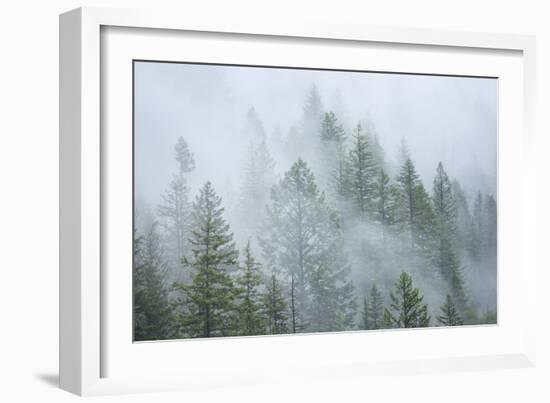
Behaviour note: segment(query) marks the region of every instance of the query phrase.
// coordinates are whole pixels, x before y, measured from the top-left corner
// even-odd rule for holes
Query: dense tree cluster
[[[306,98],[302,120],[294,125],[285,141],[278,129],[273,140],[291,161],[278,178],[266,131],[254,107],[247,113],[243,137],[249,145],[237,212],[239,233],[235,233],[228,220],[223,201],[211,182],[206,182],[192,199],[187,177],[195,170],[195,158],[184,138],[180,137],[175,146],[175,159],[178,168],[167,188],[151,225],[134,236],[134,336],[136,340],[252,335],[457,325],[496,322],[496,312],[482,309],[469,291],[467,280],[478,263],[495,257],[497,245],[497,208],[494,196],[478,192],[472,203],[458,181],[449,177],[442,162],[435,166],[433,184],[427,188],[421,178],[406,144],[402,144],[397,165],[388,161],[371,121],[357,121],[349,132],[334,111],[324,109],[319,90],[314,85]]]

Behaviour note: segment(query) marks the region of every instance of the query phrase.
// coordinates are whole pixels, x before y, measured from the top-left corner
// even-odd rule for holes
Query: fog
[[[441,161],[450,179],[458,181],[464,193],[469,212],[473,214],[476,196],[480,191],[484,198],[497,195],[497,79],[416,75],[203,65],[173,63],[135,62],[134,124],[135,198],[138,215],[156,220],[156,210],[178,167],[174,154],[174,146],[180,137],[184,138],[194,156],[196,168],[186,176],[191,202],[205,182],[209,180],[223,201],[226,218],[235,234],[238,250],[249,237],[254,248],[260,249],[255,236],[261,225],[250,229],[239,215],[245,170],[248,162],[250,143],[264,139],[274,164],[273,184],[277,184],[299,156],[303,157],[317,175],[316,162],[307,160],[318,147],[313,144],[291,146],[293,135],[303,129],[304,106],[313,86],[317,88],[324,112],[333,111],[345,129],[348,145],[354,128],[359,121],[371,137],[375,135],[384,152],[385,162],[391,181],[395,181],[402,162],[399,157],[402,144],[406,144],[412,160],[427,192],[431,194],[437,166]],[[409,271],[421,289],[434,317],[438,314],[445,288],[441,279],[419,272],[420,263],[407,265],[411,257],[392,251],[392,245],[384,246],[385,253],[369,252],[373,245],[369,240],[378,231],[376,225],[367,221],[349,224],[345,237],[346,249],[352,268],[351,276],[358,301],[366,294],[374,279],[379,283],[387,302],[387,292],[401,271]],[[496,252],[486,254],[474,261],[464,248],[459,254],[471,304],[481,313],[496,309]],[[262,125],[250,130],[251,113]],[[327,193],[326,185],[318,177],[320,190]],[[258,212],[266,210],[264,206],[257,206]],[[137,216],[138,231],[142,222]]]
[[[337,112],[348,129],[367,117],[372,121],[388,159],[396,161],[400,141],[406,140],[419,173],[429,188],[439,160],[443,162],[449,176],[459,180],[470,197],[482,187],[492,194],[496,194],[497,80],[491,79],[370,73],[357,73],[307,70],[138,62],[135,66],[135,160],[136,190],[145,203],[156,204],[177,166],[173,156],[173,146],[179,136],[184,136],[196,158],[198,167],[190,179],[194,188],[209,179],[221,190],[228,182],[238,186],[247,144],[242,135],[248,110],[254,106],[269,138],[278,127],[285,139],[292,126],[299,125],[308,92],[314,82],[318,87],[325,109]],[[276,170],[279,174],[287,169],[291,161],[277,161]]]

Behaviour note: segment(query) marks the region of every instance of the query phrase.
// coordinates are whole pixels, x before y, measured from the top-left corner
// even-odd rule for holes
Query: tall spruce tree
[[[408,232],[412,249],[420,249],[425,252],[429,249],[433,240],[434,215],[429,197],[417,173],[412,161],[409,156],[403,164],[397,178],[398,216],[398,220],[404,230]]]
[[[178,171],[180,175],[182,175],[191,172],[195,169],[195,165],[194,154],[190,150],[188,145],[184,138],[180,136],[177,141],[176,145],[174,146],[175,156],[176,162],[177,160],[179,170]]]
[[[172,274],[179,272],[181,261],[189,252],[189,245],[188,241],[191,216],[189,197],[189,189],[185,175],[193,171],[195,167],[195,163],[194,156],[183,137],[179,137],[177,142],[174,147],[175,155],[175,159],[178,165],[178,169],[161,198],[161,202],[157,209],[158,216],[162,220],[164,229],[163,238],[168,250],[168,261]],[[179,279],[185,279],[185,276],[175,276]]]
[[[168,290],[164,281],[166,265],[160,238],[157,229],[157,223],[153,223],[144,236],[134,236],[134,267],[133,274],[134,306],[134,339],[138,341],[167,339],[172,337],[172,310],[168,296]]]
[[[288,321],[288,303],[283,293],[282,288],[274,273],[272,275],[266,287],[266,291],[263,297],[263,303],[264,315],[266,319],[267,333],[270,334],[284,334],[289,332]]]
[[[354,130],[351,149],[348,158],[349,186],[348,193],[354,204],[357,212],[364,217],[371,209],[373,196],[372,194],[375,181],[376,171],[376,167],[368,137],[362,130],[361,124],[358,124]]]
[[[370,329],[370,327],[368,311],[369,310],[366,296],[364,296],[363,299],[363,305],[361,313],[361,318],[360,329],[362,330],[366,330]]]
[[[463,320],[456,308],[452,299],[450,295],[447,295],[444,305],[441,308],[442,314],[437,318],[439,323],[445,326],[458,326],[464,324]]]
[[[304,161],[299,158],[271,192],[271,202],[268,207],[268,218],[260,240],[268,266],[273,270],[281,269],[287,279],[290,296],[290,331],[294,333],[327,326],[338,327],[338,323],[347,324],[354,314],[352,311],[354,306],[353,287],[348,278],[349,268],[343,248],[341,229],[337,218],[326,202],[324,195],[318,191],[314,176]],[[323,298],[323,306],[331,306],[325,313],[324,322],[309,323],[312,318],[316,318],[311,308],[311,297]]]
[[[275,180],[275,174],[274,172],[275,164],[267,146],[266,142],[262,140],[259,143],[251,142],[249,146],[247,158],[239,203],[239,222],[241,226],[242,234],[241,238],[249,239],[256,236],[258,230],[258,226],[265,220],[266,213],[265,206],[268,202],[269,198],[270,190]]]
[[[238,253],[233,242],[233,235],[223,217],[223,210],[221,199],[215,192],[210,182],[206,182],[193,204],[192,223],[190,242],[192,246],[192,258],[184,258],[184,266],[191,271],[191,284],[175,283],[173,287],[183,295],[179,300],[180,311],[179,316],[180,332],[188,337],[205,337],[222,336],[234,334],[235,316],[236,312],[235,299],[237,291],[230,273],[237,263]]]
[[[245,139],[245,144],[251,142],[255,144],[266,140],[266,133],[263,124],[256,111],[253,106],[249,108],[246,117],[243,132]]]
[[[396,187],[390,183],[390,179],[382,167],[380,168],[373,187],[373,197],[374,213],[373,217],[375,221],[381,225],[382,242],[385,242],[385,237],[387,229],[395,223],[398,205],[398,191]]]
[[[496,256],[497,248],[497,206],[496,201],[492,195],[488,195],[485,202],[486,214],[486,222],[485,226],[486,244],[488,253],[493,256]]]
[[[369,295],[369,303],[367,308],[368,321],[370,329],[379,329],[383,327],[383,312],[384,308],[382,295],[375,284],[373,284],[370,290]]]
[[[468,243],[468,250],[472,258],[476,260],[481,258],[485,251],[485,243],[486,237],[484,231],[484,206],[482,194],[478,190],[474,203]]]
[[[392,327],[399,328],[425,327],[429,326],[430,318],[428,311],[427,305],[423,303],[423,297],[420,293],[419,289],[413,287],[412,277],[405,272],[402,272],[392,291],[390,291],[390,308],[384,310],[384,317],[386,324]]]
[[[265,324],[262,312],[261,295],[259,289],[262,283],[261,272],[260,274],[261,267],[252,254],[249,241],[243,251],[244,260],[239,270],[236,282],[239,288],[238,303],[238,334],[243,335],[258,335],[265,332]]]
[[[472,221],[468,200],[459,182],[455,178],[452,182],[452,192],[455,198],[457,220],[456,218],[457,226],[457,243],[460,249],[466,250],[468,247],[468,238]]]
[[[337,196],[341,194],[338,190],[340,184],[345,180],[342,162],[344,155],[344,143],[346,138],[344,129],[333,112],[326,112],[323,116],[320,133],[320,159],[322,163],[319,168],[319,182],[321,187],[329,189],[334,189]]]

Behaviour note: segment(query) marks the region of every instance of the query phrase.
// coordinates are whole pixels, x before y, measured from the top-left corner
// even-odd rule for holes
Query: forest
[[[166,180],[168,184],[154,205],[136,200],[134,214],[134,316],[134,341],[348,331],[488,324],[496,324],[497,202],[493,188],[466,192],[460,182],[447,173],[445,160],[434,163],[431,182],[426,182],[418,172],[417,161],[404,136],[397,150],[385,150],[382,144],[384,133],[379,133],[370,118],[354,119],[327,107],[316,84],[311,84],[303,99],[300,119],[283,135],[278,127],[268,133],[255,107],[234,119],[242,123],[238,138],[244,149],[237,185],[223,186],[211,179],[192,187],[194,174],[209,165],[210,172],[215,161],[198,158],[187,133],[181,133],[169,147],[175,169]]]

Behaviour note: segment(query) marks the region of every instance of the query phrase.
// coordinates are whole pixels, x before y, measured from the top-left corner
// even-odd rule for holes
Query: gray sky
[[[228,182],[238,191],[243,160],[247,147],[240,137],[248,109],[254,106],[269,136],[278,125],[284,138],[292,125],[299,123],[308,91],[314,82],[318,87],[325,109],[340,110],[348,128],[367,115],[374,124],[387,159],[396,160],[398,147],[402,138],[406,139],[416,166],[429,192],[437,163],[442,161],[449,175],[458,178],[470,195],[483,185],[487,193],[496,192],[497,92],[498,82],[494,79],[445,77],[354,72],[314,71],[309,70],[137,62],[135,68],[135,161],[136,195],[147,203],[156,204],[176,168],[173,156],[173,146],[179,136],[184,136],[195,155],[198,168],[191,176],[192,195],[205,180],[211,180],[223,195]],[[277,160],[277,171],[282,172],[288,167],[285,161]]]

